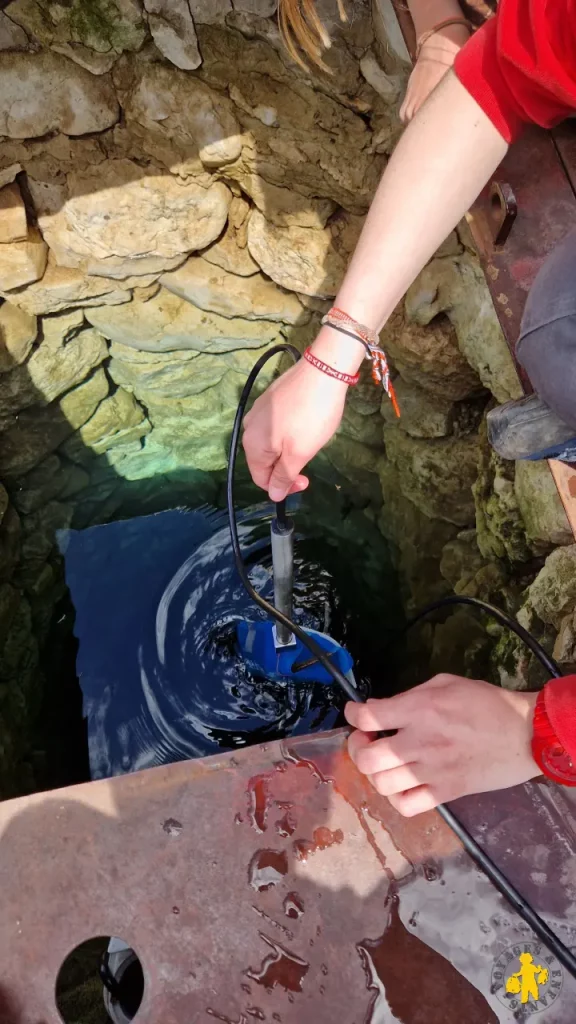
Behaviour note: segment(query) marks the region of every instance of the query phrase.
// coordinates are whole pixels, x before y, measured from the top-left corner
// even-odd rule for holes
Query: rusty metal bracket
[[[480,256],[486,260],[490,259],[494,252],[502,249],[509,237],[518,213],[518,206],[515,194],[511,185],[507,182],[500,182],[494,179],[483,191],[466,218],[473,238]]]
[[[507,183],[493,181],[490,186],[490,212],[489,216],[494,246],[499,247],[503,246],[508,238],[518,212],[516,198],[511,186]]]

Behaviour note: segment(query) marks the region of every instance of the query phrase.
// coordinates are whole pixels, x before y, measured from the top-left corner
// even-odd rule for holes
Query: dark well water
[[[328,729],[341,722],[342,697],[335,687],[273,683],[252,678],[234,648],[234,627],[238,619],[264,617],[245,592],[233,564],[227,521],[224,512],[207,509],[193,511],[180,509],[77,531],[64,531],[59,538],[75,612],[79,647],[77,665],[87,722],[91,778],[100,778],[227,750],[278,737]],[[302,625],[327,632],[349,647],[356,660],[356,677],[364,690],[382,679],[381,651],[399,610],[389,603],[393,588],[385,547],[364,514],[353,509],[349,541],[335,536],[304,507],[297,515],[297,526],[303,524],[304,536],[296,542],[295,616]],[[268,527],[271,508],[260,506],[240,515],[240,536],[253,583],[270,601],[273,595]]]

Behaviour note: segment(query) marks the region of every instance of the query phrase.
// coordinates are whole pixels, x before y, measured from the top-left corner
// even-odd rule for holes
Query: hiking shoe
[[[576,462],[576,431],[563,421],[535,394],[523,399],[512,401],[490,410],[487,415],[488,440],[496,452],[502,457],[509,460],[527,460],[556,459],[568,462]]]

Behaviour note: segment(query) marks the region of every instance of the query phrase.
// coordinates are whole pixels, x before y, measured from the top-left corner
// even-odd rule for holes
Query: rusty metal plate
[[[576,195],[576,119],[571,118],[562,123],[553,130],[552,135],[559,156],[566,174],[571,184],[572,188]]]
[[[146,993],[136,1019],[139,1024],[249,1024],[255,1020],[285,1024],[389,1024],[488,1024],[526,1019],[505,1004],[498,966],[515,943],[531,935],[464,853],[436,813],[403,820],[354,768],[345,752],[344,730],[173,765],[0,804],[0,1019],[3,1024],[57,1024],[54,989],[59,967],[72,948],[95,935],[120,935],[135,948],[144,966]],[[567,943],[576,942],[574,891],[576,844],[570,806],[557,789],[534,785],[459,803],[457,810]],[[546,1024],[573,1024],[576,983],[560,970],[545,1007],[538,1007]]]
[[[540,266],[546,257],[576,224],[576,198],[557,152],[553,137],[549,133],[536,128],[529,128],[510,150],[494,176],[493,183],[510,190],[515,198],[517,213],[503,246],[494,246],[491,236],[491,182],[474,205],[469,216],[469,223],[485,267],[486,277],[505,336],[513,349],[517,339],[521,316],[528,291]]]

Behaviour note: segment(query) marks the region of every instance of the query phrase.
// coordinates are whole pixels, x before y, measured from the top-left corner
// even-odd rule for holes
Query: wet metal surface
[[[345,732],[339,731],[177,764],[0,804],[0,1021],[4,1024],[57,1024],[53,990],[60,965],[72,948],[95,935],[120,935],[137,950],[143,964],[147,987],[137,1024],[250,1024],[255,1020],[281,1024],[389,1024],[488,1024],[532,1019],[530,1013],[505,996],[502,977],[517,942],[530,942],[531,935],[461,850],[455,838],[434,812],[409,821],[399,817],[354,769],[345,752]],[[569,945],[576,944],[576,842],[571,808],[563,792],[537,785],[459,802],[457,810],[499,863]],[[546,1024],[574,1024],[576,984],[552,961],[539,1015]],[[534,956],[544,961],[548,954],[540,946]]]

